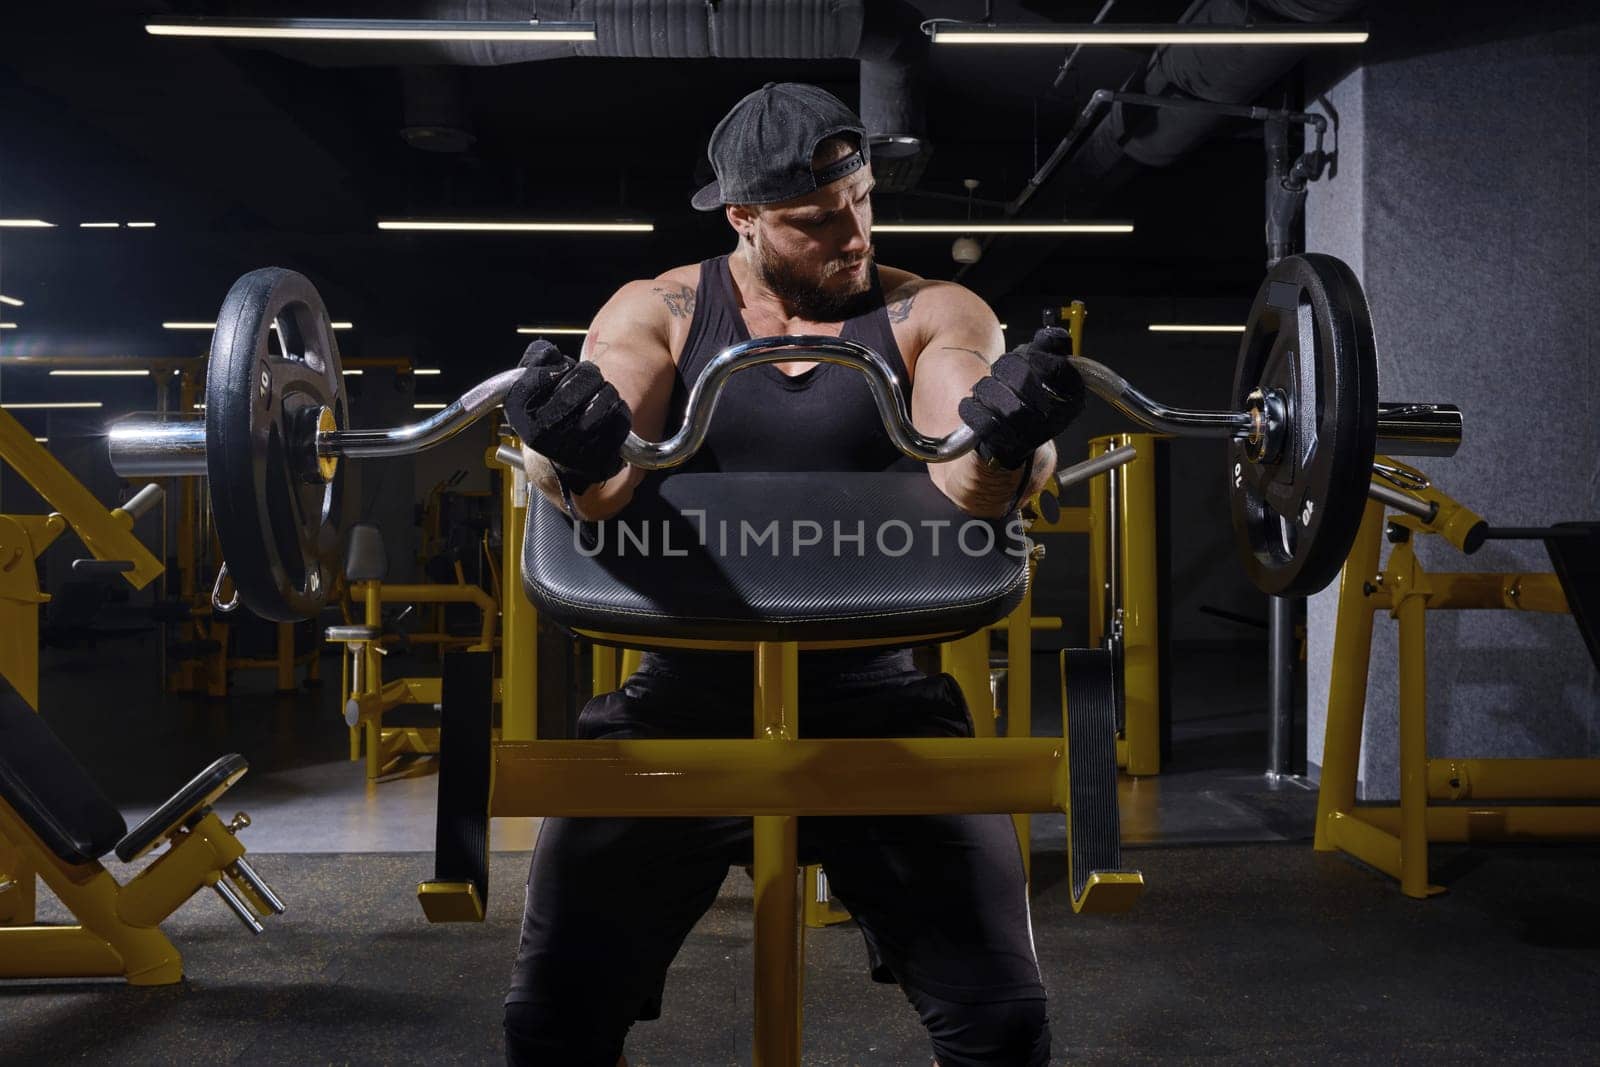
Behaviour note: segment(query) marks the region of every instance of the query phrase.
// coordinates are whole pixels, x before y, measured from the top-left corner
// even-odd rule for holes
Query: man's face
[[[805,197],[764,207],[756,214],[752,231],[757,265],[763,281],[803,318],[815,321],[838,321],[858,315],[871,301],[873,249],[870,240],[872,217],[870,194],[874,185],[870,170],[864,168]]]

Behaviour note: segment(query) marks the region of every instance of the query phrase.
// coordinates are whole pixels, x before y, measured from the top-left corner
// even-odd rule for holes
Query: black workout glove
[[[518,365],[524,370],[503,403],[507,419],[525,445],[552,461],[568,493],[576,494],[615,475],[624,465],[620,450],[631,430],[631,410],[593,363],[571,360],[548,341],[538,340],[529,345]]]
[[[979,457],[993,465],[1010,470],[1020,468],[1040,446],[1058,436],[1084,408],[1085,391],[1082,379],[1070,363],[1071,337],[1066,329],[1049,327],[1039,330],[1031,341],[1002,355],[958,407],[960,419],[975,432]]]

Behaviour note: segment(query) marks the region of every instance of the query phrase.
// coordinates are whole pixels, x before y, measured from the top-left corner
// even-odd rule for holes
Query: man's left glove
[[[1031,342],[1018,346],[995,361],[988,375],[976,382],[970,395],[959,402],[960,419],[976,433],[978,455],[989,464],[1010,470],[1020,468],[1040,446],[1058,436],[1084,410],[1085,388],[1079,373],[1070,365],[1071,334],[1062,328],[1050,327],[1039,330]]]
[[[518,365],[524,370],[503,403],[507,419],[525,445],[552,461],[567,491],[576,494],[615,475],[624,465],[620,450],[631,430],[631,410],[593,363],[575,361],[561,353],[552,343],[540,340],[529,345]]]

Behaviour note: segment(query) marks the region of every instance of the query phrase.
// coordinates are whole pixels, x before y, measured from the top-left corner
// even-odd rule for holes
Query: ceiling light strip
[[[150,372],[146,369],[51,369],[48,376],[75,377],[148,377]]]
[[[0,228],[55,228],[55,224],[39,219],[13,218],[0,218]]]
[[[101,401],[50,401],[48,402],[12,402],[0,403],[0,408],[11,410],[45,410],[68,409],[98,409],[104,407]]]
[[[353,41],[490,41],[591,42],[596,39],[594,22],[567,22],[511,21],[305,18],[231,18],[198,16],[167,18],[145,24],[146,33],[157,36],[221,39],[251,39]]]
[[[24,306],[23,300],[0,294],[0,304],[3,304],[16,307],[20,307]]]
[[[1258,46],[1363,44],[1370,38],[1366,26],[1342,24],[1310,25],[1277,25],[1230,27],[1213,24],[1130,24],[1118,25],[1092,24],[1074,25],[1052,24],[983,24],[934,21],[926,25],[934,44],[978,45],[1089,46],[1231,45]]]
[[[873,234],[974,234],[978,233],[1001,234],[1125,234],[1134,232],[1134,224],[1128,221],[1105,221],[1090,223],[974,223],[959,222],[937,223],[896,223],[874,224]]]
[[[585,335],[589,332],[588,328],[570,327],[526,326],[517,328],[516,333],[523,335],[537,335],[541,334],[558,335]]]
[[[1149,332],[1168,333],[1244,333],[1247,327],[1243,325],[1215,324],[1150,324],[1148,328]]]
[[[654,227],[652,223],[621,222],[506,221],[480,220],[378,220],[379,230],[410,231],[498,232],[579,232],[602,233],[653,233]]]

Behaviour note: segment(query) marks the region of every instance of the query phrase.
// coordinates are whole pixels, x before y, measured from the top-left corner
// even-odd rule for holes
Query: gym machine
[[[523,590],[548,617],[591,639],[624,647],[719,647],[752,653],[757,664],[753,738],[717,740],[493,741],[491,656],[450,656],[441,685],[443,709],[436,877],[418,887],[424,910],[433,920],[482,919],[487,888],[488,820],[495,815],[753,815],[755,819],[755,1059],[762,1064],[798,1063],[801,947],[795,825],[799,815],[1062,811],[1069,817],[1069,873],[1075,910],[1128,908],[1144,882],[1121,864],[1115,797],[1114,709],[1109,654],[1096,650],[1063,654],[1066,731],[1061,738],[809,739],[797,736],[797,666],[800,649],[944,641],[997,623],[1024,600],[1032,552],[1024,534],[1006,550],[1010,526],[965,517],[920,474],[665,476],[614,522],[661,522],[688,551],[676,559],[581,548],[598,524],[578,524],[540,496],[528,500],[520,561]],[[304,277],[276,268],[246,274],[228,294],[215,330],[204,420],[131,416],[109,430],[112,463],[124,474],[209,474],[218,532],[243,603],[270,619],[313,615],[329,597],[337,539],[341,459],[409,453],[448,438],[501,403],[520,370],[489,378],[428,420],[396,428],[350,430],[336,347],[320,297]],[[1318,590],[1336,575],[1360,524],[1376,453],[1451,454],[1460,441],[1461,413],[1447,405],[1378,403],[1375,346],[1364,296],[1348,266],[1328,256],[1285,257],[1268,275],[1251,313],[1234,378],[1234,411],[1191,411],[1158,404],[1101,363],[1075,358],[1089,389],[1149,430],[1226,440],[1236,536],[1247,572],[1263,590],[1280,595]],[[842,365],[864,374],[890,438],[904,454],[926,462],[947,462],[973,449],[969,428],[932,440],[911,427],[903,387],[877,352],[834,337],[759,338],[722,351],[690,389],[685,422],[666,442],[626,441],[624,460],[645,470],[666,470],[686,460],[703,440],[717,392],[736,371],[804,358]],[[912,553],[882,552],[867,565],[837,554],[828,565],[757,566],[747,557],[693,550],[692,516],[777,520],[951,525],[989,530],[983,550],[930,556],[923,538]],[[1064,486],[1084,472],[1058,472]],[[267,345],[275,323],[281,350]]]

